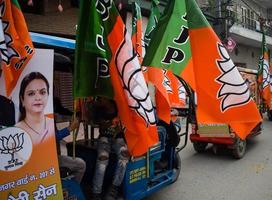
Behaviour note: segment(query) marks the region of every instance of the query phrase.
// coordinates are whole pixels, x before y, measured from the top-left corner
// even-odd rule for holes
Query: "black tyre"
[[[272,121],[272,110],[267,110],[267,114],[269,121]]]
[[[209,143],[201,142],[193,142],[193,146],[196,152],[201,153],[205,151],[208,144]]]
[[[237,159],[241,159],[245,154],[246,150],[246,140],[243,140],[239,138],[237,138],[237,140],[233,150],[232,151],[233,157]]]
[[[173,166],[173,171],[174,175],[172,183],[176,182],[179,177],[181,169],[181,159],[179,153],[176,153],[175,156]]]

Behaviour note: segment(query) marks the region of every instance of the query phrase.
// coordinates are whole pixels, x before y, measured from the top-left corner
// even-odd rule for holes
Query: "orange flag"
[[[198,123],[206,124],[215,123],[220,123],[229,124],[230,126],[240,138],[244,139],[259,122],[261,122],[261,117],[256,105],[250,96],[249,89],[246,83],[242,78],[237,68],[232,61],[226,50],[201,11],[195,0],[187,0],[183,1],[177,0],[170,0],[166,11],[159,21],[152,38],[143,61],[142,65],[164,68],[170,70],[177,75],[183,77],[190,85],[197,94],[197,117]]]
[[[169,79],[171,83],[172,92],[170,93],[169,94],[170,103],[172,108],[181,108],[185,106],[186,94],[185,89],[181,82],[178,79],[171,71],[167,71],[167,76]]]
[[[148,70],[148,80],[156,87],[155,96],[157,114],[159,118],[167,123],[170,123],[170,111],[171,107],[170,103],[169,94],[172,90],[169,78],[166,75],[166,70],[161,69],[157,68],[149,67]]]
[[[256,127],[258,123],[262,120],[259,112],[253,100],[250,96],[249,88],[231,59],[227,51],[216,34],[203,15],[195,2],[187,0],[187,10],[188,16],[189,32],[196,84],[196,90],[198,102],[197,111],[197,118],[199,123],[225,123],[230,125],[230,126],[241,139],[245,139],[252,129]]]
[[[171,108],[179,108],[185,106],[184,102],[180,99],[181,97],[179,92],[181,92],[181,86],[179,81],[172,72],[167,70],[152,67],[148,67],[148,77],[150,82],[156,87],[156,91],[155,95],[156,103],[157,114],[159,118],[167,123],[170,123],[171,117]]]
[[[0,4],[0,11],[2,17],[0,21],[0,41],[1,61],[1,65],[4,75],[5,80],[6,92],[7,96],[9,96],[14,88],[19,77],[28,62],[34,54],[34,50],[32,42],[21,10],[17,0],[2,0]]]
[[[133,47],[136,52],[139,59],[141,65],[143,59],[142,36],[142,23],[141,8],[136,1],[132,3],[133,7],[132,14],[133,12],[132,23],[132,41]]]
[[[259,61],[258,78],[258,82],[261,95],[264,101],[264,102],[268,108],[271,108],[271,102],[270,79],[270,74],[269,59],[268,50],[266,44],[265,35],[263,32],[262,41],[262,54]]]
[[[125,136],[129,151],[134,156],[140,156],[147,152],[149,148],[158,142],[158,135],[154,110],[148,90],[139,61],[136,54],[134,53],[131,38],[115,6],[113,1],[98,1],[95,5],[95,1],[82,1],[85,2],[88,9],[86,9],[87,12],[82,14],[93,15],[97,12],[100,18],[96,23],[100,23],[100,21],[104,31],[104,40],[109,63],[109,71],[111,79],[111,83],[114,91],[114,98],[118,107],[118,112],[122,122],[126,128],[125,132]],[[88,10],[91,6],[92,11]],[[84,9],[84,5],[80,7]]]

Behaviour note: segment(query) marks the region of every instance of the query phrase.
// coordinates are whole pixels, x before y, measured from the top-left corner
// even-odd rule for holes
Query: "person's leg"
[[[128,151],[127,146],[123,138],[118,138],[113,141],[113,148],[117,156],[117,165],[115,170],[113,179],[112,184],[108,191],[107,196],[106,194],[105,200],[114,200],[118,199],[118,196],[119,188],[124,178],[124,176],[126,171],[126,167],[129,160],[129,155]]]
[[[98,142],[97,156],[96,165],[95,171],[92,183],[92,193],[97,194],[101,194],[102,190],[103,182],[106,169],[109,159],[109,154],[111,147],[110,143],[109,138],[105,137],[101,137]]]
[[[123,180],[125,174],[126,168],[126,166],[129,160],[129,155],[127,147],[123,138],[118,138],[114,140],[113,144],[113,148],[115,152],[117,155],[117,164],[114,175],[111,187],[109,189],[107,194],[105,198],[105,200],[114,200],[118,199],[118,194],[119,188]]]
[[[123,138],[116,138],[114,142],[113,147],[118,159],[118,160],[114,176],[113,181],[113,185],[119,187],[121,184],[123,180],[125,174],[126,168],[128,162],[130,157],[129,154],[126,143],[125,142]]]
[[[73,176],[74,174],[75,180],[79,183],[80,183],[84,175],[86,169],[86,165],[85,161],[80,158],[76,157],[74,160],[72,157],[63,155],[59,155],[61,156],[58,156],[59,164],[60,167],[66,167],[71,170],[72,174]]]

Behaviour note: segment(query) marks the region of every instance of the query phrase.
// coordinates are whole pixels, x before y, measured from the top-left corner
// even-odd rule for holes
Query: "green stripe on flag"
[[[73,80],[73,91],[75,97],[86,97],[98,95],[106,96],[112,98],[113,96],[113,91],[110,78],[109,71],[109,66],[107,57],[110,57],[109,52],[107,44],[104,40],[105,29],[101,27],[101,20],[99,14],[96,9],[95,1],[91,0],[83,0],[80,4],[80,9],[79,20],[77,29],[76,42],[76,47],[75,62]]]
[[[137,2],[136,1],[132,3],[132,17],[133,15],[132,22],[132,35],[134,35],[137,31],[137,21],[142,19],[141,14],[141,9]]]
[[[151,8],[151,12],[146,29],[144,38],[145,46],[146,47],[148,46],[151,39],[156,26],[157,26],[160,16],[160,12],[158,7],[159,1],[157,0],[152,0]]]
[[[190,29],[195,29],[205,27],[209,27],[210,25],[206,18],[203,14],[201,10],[197,4],[195,0],[186,0],[186,4],[188,19],[191,19],[188,21],[188,25]],[[201,17],[199,16],[200,14],[201,16]],[[196,14],[197,13],[199,14]]]
[[[145,66],[158,67],[170,70],[177,75],[180,75],[183,70],[187,65],[191,57],[190,43],[189,38],[187,19],[186,14],[185,1],[177,0],[171,0],[169,4],[164,13],[159,20],[159,22],[154,32],[148,48],[142,65]]]
[[[17,0],[11,0],[12,4],[16,6],[17,8],[21,10],[21,8]]]

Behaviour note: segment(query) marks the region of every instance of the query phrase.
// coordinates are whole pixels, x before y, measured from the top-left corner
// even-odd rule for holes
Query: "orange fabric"
[[[180,100],[179,95],[178,86],[179,88],[179,81],[171,71],[165,70],[164,70],[160,68],[149,67],[148,70],[148,77],[150,82],[156,87],[156,91],[155,95],[157,112],[158,117],[162,120],[169,124],[171,119],[171,108],[175,107],[176,108],[184,107],[185,106],[184,102]]]
[[[185,106],[185,102],[184,101],[180,99],[179,94],[179,89],[180,83],[178,79],[171,71],[167,71],[167,76],[169,79],[171,83],[171,85],[173,92],[171,93],[169,93],[169,98],[171,106],[171,107],[180,108],[184,107]]]
[[[10,42],[9,39],[5,41],[8,51],[1,49],[2,57],[2,63],[1,63],[4,75],[7,96],[9,97],[16,84],[17,81],[21,73],[24,69],[26,65],[33,55],[34,51],[33,45],[30,37],[28,31],[23,15],[20,9],[16,6],[12,4],[10,0],[5,1],[1,1],[4,3],[5,11],[2,18],[2,28],[4,23],[9,25],[3,30],[6,37],[10,37]],[[7,54],[7,58],[3,60],[3,53]]]
[[[197,115],[198,123],[224,123],[229,124],[240,138],[244,139],[257,124],[262,120],[255,103],[254,103],[252,99],[246,103],[238,106],[233,106],[224,111],[221,111],[221,105],[223,98],[218,98],[217,95],[223,85],[216,81],[222,74],[222,73],[217,65],[217,61],[222,59],[219,53],[217,44],[221,43],[219,39],[211,28],[205,27],[206,28],[194,29],[190,29],[189,33],[190,37],[191,46],[194,68],[196,84],[196,89],[198,100]]]
[[[142,21],[140,20],[138,20],[136,24],[136,30],[137,30],[133,36],[132,34],[132,40],[133,48],[137,54],[137,56],[141,65],[142,61],[143,61],[143,55],[142,38]],[[146,82],[148,82],[148,74],[146,70],[144,68],[146,67],[142,66],[141,67],[144,74],[144,79],[145,77]]]
[[[74,112],[83,112],[84,106],[84,102],[83,98],[78,98],[74,100]]]
[[[193,90],[197,89],[196,88],[195,77],[194,70],[193,59],[191,58],[188,63],[184,70],[182,72],[180,76],[188,83]]]
[[[263,88],[262,95],[265,102],[265,103],[270,110],[271,107],[271,98],[270,83],[271,85],[270,81],[270,77],[268,77],[269,84]],[[267,62],[268,65],[269,65],[269,59],[268,52],[265,52],[264,55],[264,61],[262,62]],[[268,66],[268,74],[269,76],[270,67]]]
[[[271,96],[270,85],[269,85],[263,89],[263,95],[262,93],[265,103],[270,110],[271,106]]]
[[[142,42],[142,22],[141,20],[137,20],[136,27],[137,27],[136,30],[137,30],[135,34],[132,37],[132,43],[135,51],[136,51],[140,64],[142,63],[143,59]]]
[[[142,69],[145,81],[148,82],[149,81],[148,70],[145,66],[141,66],[141,70]]]
[[[166,92],[162,92],[158,90],[157,89],[155,94],[156,104],[156,111],[159,118],[160,119],[169,124],[170,124],[171,116],[171,109],[170,105],[169,98],[168,94]]]
[[[48,113],[50,114],[46,114],[45,116],[51,119],[54,119],[54,113]]]
[[[169,97],[168,93],[163,84],[165,76],[164,74],[164,70],[163,70],[159,68],[149,67],[148,70],[148,78],[149,80],[156,88],[155,98],[156,102],[157,114],[159,118],[169,124],[170,122],[170,109],[171,109]]]
[[[129,150],[132,156],[140,156],[147,152],[150,147],[158,142],[158,138],[157,129],[155,125],[151,125],[146,123],[146,122],[134,109],[129,107],[125,89],[116,64],[116,58],[120,48],[130,48],[133,46],[120,46],[125,42],[129,45],[128,37],[124,38],[125,26],[120,16],[118,16],[115,24],[110,34],[108,35],[107,39],[110,49],[111,47],[112,56],[110,62],[110,71],[111,79],[113,86],[115,94],[115,100],[117,104],[118,108],[119,115],[123,124],[126,128],[125,135]],[[132,51],[132,48],[127,50]]]
[[[56,142],[55,137],[51,136],[46,140],[38,145],[33,145],[32,153],[29,159],[25,165],[15,171],[10,171],[0,172],[0,183],[6,183],[16,181],[20,179],[26,178],[27,184],[15,185],[16,187],[12,189],[4,190],[6,191],[1,191],[1,199],[8,199],[7,197],[11,194],[17,196],[18,193],[23,190],[27,191],[31,195],[30,199],[34,199],[32,193],[37,190],[38,186],[41,184],[45,186],[53,185],[53,183],[58,185],[56,187],[57,191],[57,195],[54,196],[55,199],[63,199],[62,195],[62,191],[59,171],[58,160],[54,156],[58,154],[55,147]],[[48,173],[46,178],[42,178],[40,174],[44,172]],[[36,180],[29,181],[29,177],[34,175],[36,178]],[[51,170],[49,169],[53,169],[53,174],[49,173]],[[52,160],[52,155],[53,155],[54,158]]]

